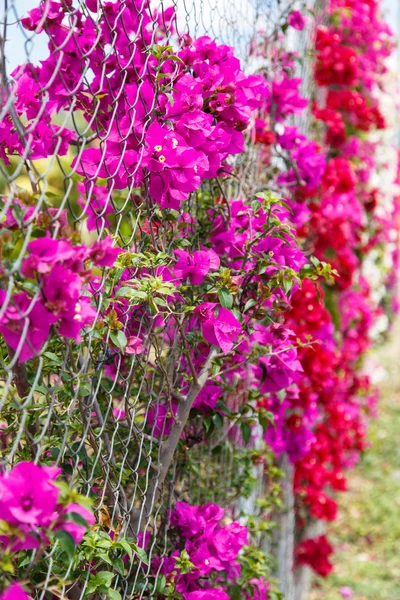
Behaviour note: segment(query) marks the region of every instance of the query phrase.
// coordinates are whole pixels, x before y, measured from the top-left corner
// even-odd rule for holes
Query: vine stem
[[[174,457],[175,452],[184,428],[188,420],[190,412],[194,402],[205,385],[209,378],[213,359],[218,355],[219,350],[216,346],[212,346],[204,365],[195,381],[190,388],[185,398],[180,402],[176,416],[170,434],[167,439],[161,443],[158,458],[158,473],[153,480],[148,489],[141,510],[135,511],[131,519],[132,529],[139,533],[142,528],[144,523],[150,516],[155,502],[158,497]]]

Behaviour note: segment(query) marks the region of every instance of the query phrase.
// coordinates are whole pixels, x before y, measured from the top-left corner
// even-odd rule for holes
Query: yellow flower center
[[[154,148],[156,152],[160,152],[162,150],[162,146],[160,145],[156,145]]]
[[[165,162],[166,159],[165,156],[161,155],[161,157],[160,155],[158,159],[161,163]]]

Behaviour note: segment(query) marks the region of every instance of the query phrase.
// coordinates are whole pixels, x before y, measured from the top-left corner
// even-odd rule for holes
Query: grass
[[[339,518],[328,531],[330,537],[336,548],[334,559],[335,572],[325,580],[316,580],[309,600],[341,600],[340,587],[347,586],[353,590],[353,600],[400,600],[400,326],[392,332],[391,339],[378,353],[378,358],[387,372],[386,379],[380,384],[382,396],[379,408],[379,417],[370,427],[369,436],[372,446],[366,453],[358,466],[349,477],[349,491],[339,497]]]

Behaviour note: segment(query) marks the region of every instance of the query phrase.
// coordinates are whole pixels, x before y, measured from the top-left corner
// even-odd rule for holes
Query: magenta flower
[[[201,391],[195,400],[193,406],[202,412],[208,412],[214,410],[218,400],[222,394],[222,390],[220,386],[212,385],[206,385]]]
[[[93,514],[88,510],[79,504],[71,503],[65,507],[64,514],[71,513],[75,513],[79,515],[85,519],[88,525],[88,527],[74,522],[69,520],[62,520],[56,527],[56,529],[60,529],[65,531],[69,533],[73,538],[76,545],[80,543],[89,526],[95,525],[95,519]]]
[[[195,308],[195,314],[198,315],[203,323],[202,328],[203,338],[209,343],[219,346],[225,354],[229,352],[233,346],[242,331],[242,326],[233,314],[227,309],[220,306],[217,317],[212,309],[212,303],[204,303]]]
[[[21,272],[25,277],[34,278],[36,273],[43,274],[49,273],[54,265],[57,263],[73,258],[76,251],[69,243],[63,240],[58,240],[47,237],[35,239],[28,244],[28,250],[30,254],[24,261],[21,268]]]
[[[171,430],[173,423],[173,418],[177,410],[176,405],[172,405],[173,412],[174,414],[171,413],[170,406],[167,404],[160,404],[150,408],[147,413],[146,420],[151,428],[153,435],[157,436],[164,436],[169,434]]]
[[[198,318],[200,322],[204,323],[214,318],[214,310],[217,305],[214,303],[204,302],[198,306],[194,309],[194,313]]]
[[[79,299],[74,308],[74,311],[63,315],[58,326],[58,334],[66,337],[75,339],[76,343],[80,341],[80,334],[83,328],[90,326],[93,322],[97,313],[96,309],[90,305],[90,299],[84,296]]]
[[[263,578],[258,579],[253,578],[248,581],[252,585],[253,591],[254,589],[252,596],[247,596],[248,600],[266,600],[268,597],[268,592],[270,588],[267,581]]]
[[[222,589],[214,588],[204,589],[206,590],[195,591],[183,594],[184,600],[229,600],[229,596]]]
[[[34,8],[28,12],[27,16],[21,19],[21,23],[25,29],[39,33],[43,30],[43,25],[45,22],[47,26],[62,22],[64,15],[63,7],[60,3],[53,0],[51,0],[45,4],[47,5],[42,5],[38,8]],[[63,4],[67,5],[68,1]],[[46,19],[43,19],[44,15]]]
[[[128,355],[136,355],[141,354],[146,351],[142,344],[143,342],[144,341],[140,338],[135,336],[131,336],[127,338],[127,344],[124,350],[124,353]]]
[[[110,267],[114,266],[115,261],[120,253],[124,251],[121,248],[113,247],[111,237],[107,237],[106,239],[97,241],[91,246],[89,250],[89,254],[90,258],[95,265],[101,267]]]
[[[122,408],[122,404],[116,404],[118,405],[113,408],[113,413],[114,419],[119,420],[124,420],[126,416],[126,411]]]
[[[236,522],[233,522],[228,525],[219,529],[213,534],[212,543],[221,562],[230,562],[237,558],[240,550],[243,546],[248,544],[248,529]]]
[[[199,543],[198,541],[193,543],[188,540],[185,545],[185,548],[189,555],[191,561],[195,567],[195,578],[204,577],[208,576],[212,570],[222,571],[223,567],[218,558],[211,556],[209,548],[205,540]]]
[[[220,265],[220,261],[218,255],[213,250],[199,251],[195,251],[192,255],[185,251],[179,249],[174,251],[179,257],[175,267],[175,274],[177,278],[182,279],[190,278],[191,284],[196,285],[202,284],[206,275],[211,271],[214,271],[218,269]]]
[[[199,517],[199,507],[190,505],[182,501],[176,503],[171,518],[171,524],[179,528],[182,534],[186,537],[191,538],[200,532],[204,523]]]
[[[87,8],[91,11],[93,12],[97,12],[99,7],[99,5],[98,0],[85,0]]]
[[[107,215],[115,213],[110,198],[111,193],[106,187],[94,186],[85,188],[84,184],[78,183],[77,188],[80,193],[78,200],[78,204],[84,209],[87,207],[86,213],[88,216],[86,224],[89,231],[93,231],[101,228],[101,227],[110,225],[110,221]]]
[[[0,477],[0,518],[9,523],[16,526],[27,526],[33,529],[37,527],[48,527],[56,516],[56,508],[60,489],[53,485],[53,481],[60,473],[62,469],[41,467],[33,463],[27,462],[20,462],[10,472]]]
[[[285,73],[281,79],[273,81],[272,86],[272,100],[277,108],[277,115],[280,121],[281,120],[289,115],[296,114],[301,114],[306,106],[308,105],[308,100],[302,98],[298,89],[302,81],[300,78],[289,78]]]
[[[206,522],[206,533],[209,534],[216,528],[218,524],[225,515],[225,510],[219,506],[211,503],[207,503],[199,506],[198,509],[198,513],[202,519]]]
[[[62,316],[66,314],[75,314],[75,308],[82,289],[82,282],[79,276],[73,273],[62,265],[58,264],[52,269],[51,273],[44,278],[44,282],[42,290],[45,300],[45,305],[47,309],[57,316]]]
[[[2,317],[0,317],[0,331],[11,348],[16,352],[22,336],[25,336],[19,355],[18,362],[23,362],[40,353],[42,347],[49,335],[50,327],[57,319],[54,315],[47,311],[40,300],[32,301],[24,291],[12,297]],[[4,305],[6,297],[6,292],[0,289],[0,305]],[[25,335],[24,330],[27,321],[29,323]]]
[[[301,11],[293,11],[289,14],[288,18],[288,22],[290,26],[299,31],[303,30],[307,21],[307,18],[303,16],[300,12]]]
[[[14,581],[0,596],[0,600],[30,600],[30,598],[27,594],[19,584]]]
[[[30,219],[34,212],[36,208],[29,206],[27,206],[17,199],[15,197],[7,210],[5,214],[5,220],[0,223],[0,227],[4,227],[15,230],[20,228],[20,225],[14,215],[14,209],[18,207],[18,211],[20,212],[21,216],[20,222],[24,224]],[[6,199],[0,199],[0,202],[6,204]]]

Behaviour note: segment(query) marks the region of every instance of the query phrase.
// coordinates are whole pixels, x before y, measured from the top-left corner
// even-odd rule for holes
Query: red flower
[[[333,548],[324,535],[314,539],[307,539],[300,543],[296,552],[296,564],[299,566],[304,565],[308,565],[318,574],[323,577],[326,577],[333,569],[333,565],[329,560],[330,556],[333,552]]]

